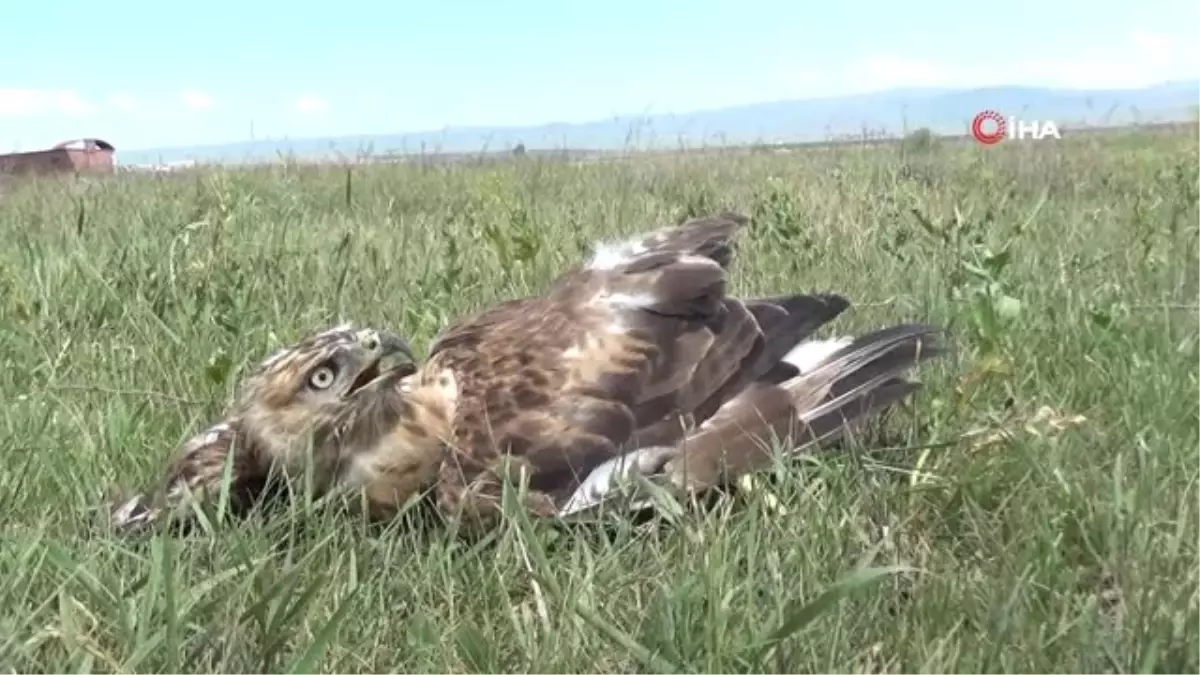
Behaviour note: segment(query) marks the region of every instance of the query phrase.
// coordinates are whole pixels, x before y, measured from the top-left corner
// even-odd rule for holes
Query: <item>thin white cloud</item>
[[[801,81],[807,88],[835,94],[856,93],[903,87],[973,87],[999,85],[1053,86],[1071,88],[1118,88],[1147,86],[1165,81],[1200,77],[1200,46],[1196,42],[1134,29],[1125,40],[1071,55],[1048,55],[978,63],[910,58],[894,54],[871,54],[852,61],[841,67],[815,74],[809,70],[793,74],[793,79]]]
[[[294,104],[295,109],[301,113],[310,114],[325,112],[329,109],[329,105],[328,101],[320,97],[308,94],[305,94],[298,97]]]
[[[95,110],[95,106],[72,91],[60,91],[56,97],[56,103],[59,110],[70,115],[82,116],[92,114]]]
[[[0,89],[0,116],[15,117],[60,113],[75,116],[89,115],[95,111],[95,106],[72,90],[10,89]]]
[[[135,110],[138,106],[136,101],[130,96],[126,94],[117,93],[107,96],[107,102],[108,106],[121,111],[127,112]]]
[[[178,96],[178,100],[185,106],[194,110],[207,110],[215,107],[215,102],[212,97],[205,93],[195,89],[183,89]]]

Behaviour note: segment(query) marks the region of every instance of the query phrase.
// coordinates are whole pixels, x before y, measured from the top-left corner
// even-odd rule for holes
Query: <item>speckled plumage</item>
[[[279,350],[252,369],[241,382],[236,399],[225,412],[223,420],[185,441],[171,456],[154,488],[123,501],[112,510],[113,524],[124,529],[137,528],[160,519],[165,512],[188,521],[188,500],[211,500],[218,495],[228,474],[231,511],[241,513],[258,503],[276,478],[291,479],[310,471],[319,492],[352,482],[386,502],[393,462],[378,462],[365,468],[358,465],[360,443],[378,441],[377,433],[363,434],[368,429],[388,430],[389,437],[420,448],[427,434],[447,433],[453,401],[419,377],[405,380],[416,371],[412,363],[392,364],[387,361],[397,355],[412,359],[408,344],[394,335],[369,329],[357,330],[347,325],[319,332]],[[402,379],[408,395],[401,397],[361,396],[378,388],[398,389]],[[421,439],[406,438],[404,432],[415,424],[421,427]],[[428,442],[440,450],[442,438]],[[432,475],[436,462],[425,472]]]
[[[599,245],[589,261],[564,273],[541,295],[504,302],[450,324],[435,341],[424,364],[385,374],[338,397],[309,397],[298,386],[330,352],[356,342],[346,334],[301,343],[274,356],[248,381],[228,425],[255,447],[253,468],[281,465],[294,474],[310,456],[295,453],[297,429],[307,429],[314,438],[311,456],[320,489],[361,488],[371,513],[385,518],[409,497],[431,489],[445,515],[487,524],[497,513],[503,483],[524,482],[527,508],[541,516],[565,516],[587,511],[615,494],[613,477],[632,471],[682,489],[702,490],[765,466],[764,438],[785,437],[800,447],[831,438],[917,388],[902,373],[940,352],[934,328],[918,325],[898,326],[834,344],[807,342],[815,330],[843,312],[850,303],[835,294],[803,294],[741,300],[727,295],[727,270],[737,232],[748,224],[742,216],[723,214],[640,235],[622,243]]]

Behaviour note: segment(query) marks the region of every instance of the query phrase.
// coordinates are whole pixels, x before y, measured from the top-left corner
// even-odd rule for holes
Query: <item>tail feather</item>
[[[781,364],[791,367],[792,376],[783,379],[790,379],[798,374],[811,372],[834,354],[852,343],[852,339],[847,337],[821,340],[809,340],[799,344],[782,357]]]
[[[696,489],[729,482],[742,474],[764,468],[772,461],[766,444],[772,436],[787,441],[794,454],[806,450],[815,443],[837,439],[849,429],[916,390],[920,385],[901,378],[907,371],[944,353],[936,327],[919,324],[902,324],[863,335],[817,364],[814,368],[776,386],[763,385],[734,398],[681,444],[681,454],[664,468],[674,483]]]
[[[797,450],[802,450],[814,444],[823,444],[838,440],[848,431],[870,418],[872,414],[885,409],[921,388],[920,383],[894,378],[880,384],[865,395],[849,400],[820,414],[811,416],[805,423],[803,436]]]
[[[903,324],[868,333],[849,342],[839,341],[818,344],[808,351],[809,370],[789,364],[798,374],[777,383],[760,379],[723,404],[714,413],[672,446],[640,447],[595,469],[565,504],[561,516],[583,512],[613,497],[614,479],[635,474],[694,492],[731,483],[746,474],[772,466],[771,440],[783,441],[792,456],[808,450],[814,445],[833,441],[919,389],[921,384],[904,379],[906,372],[947,352],[939,339],[941,330],[924,324]],[[635,508],[645,507],[645,500],[629,504]],[[811,356],[823,351],[821,359]]]
[[[791,391],[802,419],[820,414],[826,409],[868,392],[888,380],[899,376],[921,363],[944,353],[944,349],[938,339],[939,329],[921,324],[903,324],[871,332],[862,336],[834,352],[803,374],[781,385]]]

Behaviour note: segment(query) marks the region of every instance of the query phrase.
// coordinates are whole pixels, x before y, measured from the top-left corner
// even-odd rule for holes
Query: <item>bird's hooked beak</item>
[[[409,342],[392,332],[368,329],[360,332],[358,338],[359,344],[365,352],[364,367],[347,392],[347,396],[357,391],[381,381],[385,378],[403,377],[416,371],[416,360]]]
[[[380,331],[375,333],[378,342],[381,361],[386,361],[400,357],[404,357],[404,362],[415,363],[416,359],[412,351],[411,346],[406,340],[392,333],[384,331]],[[391,365],[398,365],[403,362],[398,362]]]

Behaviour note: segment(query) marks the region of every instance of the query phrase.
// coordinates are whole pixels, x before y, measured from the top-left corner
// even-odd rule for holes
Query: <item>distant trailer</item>
[[[115,146],[103,140],[90,138],[83,138],[63,142],[45,150],[4,154],[0,154],[0,174],[20,175],[27,174],[98,173],[113,173]]]

